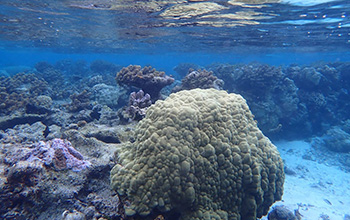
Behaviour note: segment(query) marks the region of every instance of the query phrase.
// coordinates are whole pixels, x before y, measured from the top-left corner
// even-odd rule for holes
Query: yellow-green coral
[[[258,128],[244,99],[238,95],[212,89],[194,89],[171,94],[165,101],[158,101],[148,109],[146,116],[137,126],[135,142],[126,144],[118,150],[118,164],[111,170],[111,185],[119,194],[127,197],[131,204],[125,207],[126,215],[147,215],[155,208],[163,212],[172,210],[181,214],[181,219],[212,219],[253,220],[266,214],[272,203],[281,199],[283,191],[284,174],[282,161],[276,148],[262,133]]]

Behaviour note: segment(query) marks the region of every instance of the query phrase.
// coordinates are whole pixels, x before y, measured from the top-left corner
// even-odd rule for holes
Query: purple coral
[[[43,163],[48,166],[53,165],[54,168],[58,170],[71,169],[74,171],[80,171],[90,166],[92,164],[88,161],[84,160],[83,155],[74,148],[68,140],[65,140],[57,138],[47,142],[41,141],[34,145],[34,149],[26,155],[26,160],[30,162],[33,161],[39,161]]]
[[[146,115],[146,111],[148,107],[152,105],[151,96],[147,93],[145,94],[143,90],[139,90],[136,94],[136,92],[132,92],[129,97],[129,102],[127,107],[123,110],[122,114],[123,118],[127,119],[128,121],[133,120],[141,120]]]

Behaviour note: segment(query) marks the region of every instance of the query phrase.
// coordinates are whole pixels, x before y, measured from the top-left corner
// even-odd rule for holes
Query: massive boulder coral
[[[129,65],[128,67],[124,67],[122,70],[117,73],[116,79],[118,83],[127,84],[125,85],[134,86],[140,88],[146,93],[150,94],[152,99],[158,99],[160,90],[164,87],[173,83],[175,79],[165,74],[163,71],[158,71],[150,66],[142,67],[138,65]]]
[[[283,192],[284,174],[283,163],[275,146],[260,131],[244,99],[238,95],[212,89],[196,89],[182,91],[172,94],[164,101],[158,101],[147,110],[146,117],[139,122],[135,131],[136,139],[133,143],[128,142],[116,151],[118,162],[111,172],[111,185],[126,202],[124,206],[126,215],[132,216],[137,215],[144,216],[161,211],[165,217],[169,213],[178,213],[181,219],[207,219],[254,220],[267,214],[269,208],[275,201],[280,200]]]

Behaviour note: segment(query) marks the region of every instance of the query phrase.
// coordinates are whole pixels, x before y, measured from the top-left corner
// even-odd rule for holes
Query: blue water
[[[184,61],[202,64],[210,62],[242,62],[261,61],[269,64],[310,63],[318,60],[329,61],[349,60],[350,29],[350,5],[348,1],[315,0],[301,1],[295,0],[269,1],[265,4],[251,4],[257,2],[252,0],[232,1],[217,0],[210,2],[212,10],[208,10],[209,6],[196,2],[176,5],[173,1],[132,1],[124,2],[100,0],[96,1],[77,0],[63,1],[15,1],[3,0],[0,4],[0,46],[2,50],[1,65],[18,64],[27,65],[43,59],[54,62],[59,59],[66,58],[92,60],[101,58],[117,62],[123,65],[130,63],[151,64],[158,66],[158,63],[172,65]],[[197,9],[188,11],[174,10],[179,5],[196,5]]]
[[[314,52],[310,53],[295,53],[281,52],[277,51],[273,53],[266,53],[259,54],[246,52],[242,53],[189,53],[167,52],[160,54],[149,54],[131,53],[133,52],[119,54],[115,53],[60,53],[50,52],[41,49],[40,51],[12,50],[7,49],[0,52],[0,67],[24,65],[27,66],[34,66],[37,62],[46,61],[53,64],[60,60],[66,59],[75,60],[84,60],[89,63],[98,60],[103,60],[125,66],[132,64],[144,65],[151,65],[156,68],[165,71],[170,74],[174,73],[173,67],[181,63],[189,62],[204,66],[214,63],[242,63],[259,62],[272,65],[309,64],[320,61],[335,62],[350,60],[350,52],[322,52],[318,53]]]

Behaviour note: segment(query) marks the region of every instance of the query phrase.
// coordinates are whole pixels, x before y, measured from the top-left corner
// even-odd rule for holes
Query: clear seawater
[[[205,65],[216,62],[227,63],[245,63],[256,61],[276,65],[295,63],[302,64],[318,61],[348,61],[350,56],[349,48],[350,44],[350,3],[346,1],[322,0],[262,0],[247,0],[187,1],[193,5],[205,2],[211,4],[195,6],[193,10],[175,10],[176,4],[188,2],[179,0],[159,1],[76,0],[56,1],[19,1],[1,0],[0,5],[0,41],[1,53],[0,66],[19,65],[30,65],[43,60],[54,62],[61,59],[73,59],[90,61],[98,59],[108,60],[121,65],[136,64],[143,65],[148,64],[165,70],[171,73],[174,66],[182,62],[189,62]]]

